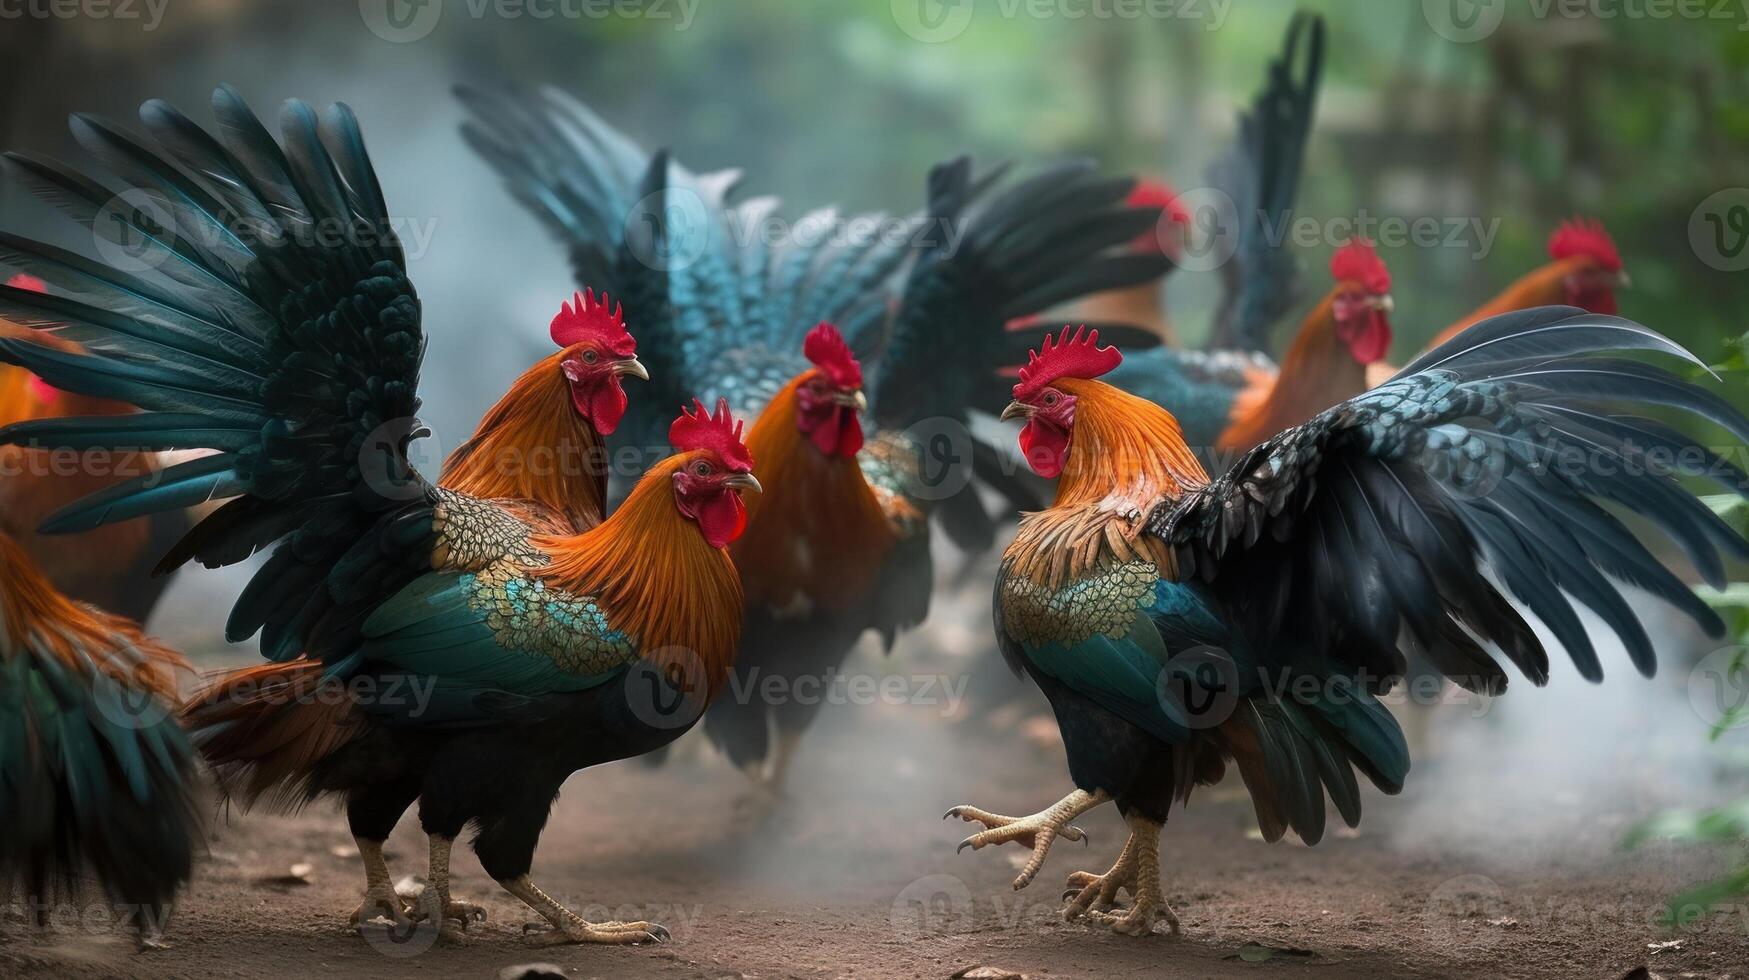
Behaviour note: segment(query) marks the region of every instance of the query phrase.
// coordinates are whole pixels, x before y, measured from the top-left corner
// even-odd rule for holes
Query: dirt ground
[[[1541,826],[1527,835],[1523,817],[1432,802],[1465,833],[1410,834],[1427,813],[1426,786],[1441,787],[1437,762],[1402,798],[1373,797],[1360,830],[1335,832],[1317,847],[1262,843],[1237,783],[1201,792],[1166,829],[1167,895],[1183,920],[1184,938],[1134,939],[1059,920],[1057,897],[1070,870],[1105,870],[1123,842],[1122,825],[1109,807],[1082,820],[1091,844],[1060,843],[1035,884],[1018,894],[1009,886],[1022,852],[1013,847],[954,853],[965,825],[941,822],[946,807],[963,801],[1014,814],[1040,809],[1067,789],[1060,752],[1031,706],[957,719],[931,708],[880,704],[832,710],[799,759],[792,805],[750,833],[731,818],[740,778],[696,746],[658,770],[628,762],[579,774],[566,786],[538,851],[534,878],[547,890],[591,918],[650,918],[670,927],[674,941],[659,946],[530,948],[521,926],[534,917],[487,879],[470,853],[457,849],[455,890],[490,910],[464,947],[434,946],[431,933],[361,937],[342,928],[362,882],[341,817],[326,806],[296,816],[232,815],[216,819],[210,849],[169,928],[170,949],[136,954],[100,914],[61,916],[47,937],[30,937],[14,912],[0,931],[0,975],[20,976],[250,977],[335,973],[357,977],[494,976],[514,964],[550,962],[569,976],[610,978],[947,977],[980,965],[1035,977],[1622,977],[1643,966],[1662,977],[1749,978],[1749,911],[1721,907],[1672,932],[1654,921],[1665,898],[1718,868],[1708,856],[1670,848],[1623,852],[1619,837],[1644,801],[1623,800],[1617,811],[1564,807],[1558,796],[1528,801]],[[410,816],[390,842],[396,877],[423,872],[424,842]]]

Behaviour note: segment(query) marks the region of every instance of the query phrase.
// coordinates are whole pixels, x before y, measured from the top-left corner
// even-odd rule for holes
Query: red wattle
[[[820,453],[830,456],[853,457],[864,445],[864,436],[860,421],[852,409],[840,407],[832,409],[828,415],[821,417],[816,413],[801,413],[798,422],[809,440]]]
[[[712,496],[699,507],[696,520],[701,532],[710,546],[716,548],[726,547],[739,538],[744,531],[747,523],[747,511],[739,493],[733,490],[725,490]]]
[[[1360,364],[1372,364],[1384,358],[1388,352],[1392,337],[1392,331],[1388,319],[1384,313],[1375,311],[1367,315],[1364,325],[1359,329],[1349,343],[1352,356]]]
[[[1613,290],[1602,288],[1571,291],[1570,304],[1596,314],[1605,315],[1615,315],[1618,311],[1617,299]]]
[[[1019,443],[1023,456],[1030,467],[1041,477],[1052,478],[1059,476],[1063,468],[1068,441],[1068,434],[1055,426],[1044,423],[1035,418],[1027,423],[1020,432]]]
[[[614,377],[600,384],[586,389],[572,385],[572,397],[574,408],[603,436],[612,434],[622,420],[628,405],[628,398],[620,384],[618,378]]]

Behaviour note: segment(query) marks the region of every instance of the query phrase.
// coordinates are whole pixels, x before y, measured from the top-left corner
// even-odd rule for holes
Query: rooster
[[[1440,346],[1474,323],[1499,314],[1548,305],[1568,305],[1599,314],[1614,315],[1618,309],[1616,290],[1630,283],[1615,243],[1599,221],[1575,218],[1563,223],[1551,234],[1546,247],[1552,261],[1526,274],[1485,304],[1442,331],[1428,348]]]
[[[1236,139],[1211,165],[1207,181],[1216,194],[1203,210],[1217,219],[1199,246],[1199,257],[1217,259],[1224,292],[1204,350],[1152,345],[1141,351],[1124,336],[1122,346],[1133,354],[1110,382],[1169,407],[1178,414],[1191,445],[1207,458],[1249,447],[1257,440],[1365,389],[1355,378],[1367,362],[1349,367],[1339,335],[1382,324],[1386,331],[1348,348],[1349,357],[1374,356],[1369,349],[1378,339],[1388,346],[1390,336],[1381,311],[1338,307],[1335,295],[1352,292],[1381,273],[1374,261],[1354,253],[1332,268],[1339,286],[1304,319],[1280,367],[1271,358],[1273,328],[1302,303],[1304,286],[1295,255],[1282,238],[1291,220],[1321,81],[1326,41],[1322,17],[1298,13],[1290,22],[1280,54],[1269,64],[1266,84],[1239,118]],[[1153,233],[1151,247],[1177,257],[1193,225],[1186,207],[1162,185],[1154,185],[1147,198],[1168,216]],[[1082,309],[1095,321],[1123,315],[1144,323],[1163,321],[1157,290],[1148,297],[1153,311],[1145,314],[1138,290],[1105,295]],[[1008,400],[1005,387],[988,387],[979,405],[994,413]],[[1025,356],[1024,334],[1011,331],[1009,364]],[[1387,293],[1371,296],[1372,304],[1389,304]],[[1102,322],[1101,330],[1108,340],[1119,340]],[[1349,315],[1343,324],[1334,322],[1336,312]]]
[[[1600,314],[1614,315],[1618,308],[1616,290],[1630,283],[1615,243],[1599,221],[1575,218],[1561,224],[1551,235],[1547,247],[1552,261],[1524,275],[1483,305],[1444,329],[1426,346],[1429,350],[1446,343],[1472,324],[1492,316],[1547,305],[1568,305]],[[1368,369],[1369,380],[1376,384],[1383,383],[1396,373],[1396,368],[1381,361]]]
[[[652,352],[657,396],[632,407],[621,444],[646,445],[650,407],[691,392],[724,396],[755,417],[748,439],[772,493],[752,506],[746,533],[733,550],[748,604],[738,671],[749,680],[737,697],[718,699],[705,719],[707,733],[752,783],[748,815],[761,816],[777,802],[796,746],[823,699],[748,695],[768,678],[821,677],[836,669],[864,633],[873,629],[887,642],[926,616],[931,589],[930,528],[933,517],[957,545],[974,552],[992,547],[996,527],[967,483],[973,473],[1013,497],[1030,497],[990,449],[962,438],[975,394],[1005,356],[1004,323],[1081,295],[1159,278],[1171,262],[1162,254],[1124,254],[1124,246],[1158,222],[1160,210],[1127,206],[1132,180],[1098,177],[1086,163],[1062,164],[999,187],[999,172],[977,179],[963,157],[930,171],[925,211],[863,238],[801,232],[832,227],[834,211],[811,213],[783,248],[769,247],[758,232],[778,204],[768,197],[736,202],[737,174],[694,175],[661,153],[646,155],[586,107],[553,90],[532,93],[463,91],[469,142],[564,245],[579,277],[648,301],[639,332]],[[924,468],[923,448],[957,458],[936,469]],[[845,228],[881,227],[878,215],[845,220]]]
[[[0,473],[0,533],[9,535],[60,592],[140,623],[146,622],[170,579],[150,575],[155,559],[190,527],[186,512],[167,513],[101,530],[67,541],[37,534],[37,524],[50,513],[74,499],[125,479],[153,474],[161,467],[157,456],[142,453],[59,455],[14,452]],[[0,364],[0,426],[35,419],[89,415],[120,415],[132,409],[110,400],[86,398],[54,388],[22,368]],[[47,287],[39,277],[20,272],[7,279],[6,286],[42,293]]]
[[[293,805],[328,795],[342,798],[364,865],[367,892],[353,919],[430,920],[451,940],[483,913],[449,892],[452,843],[471,824],[483,868],[554,927],[537,943],[638,943],[668,938],[657,923],[587,923],[529,880],[534,850],[560,785],[573,771],[650,751],[683,733],[723,685],[739,641],[742,590],[727,550],[746,523],[741,494],[760,489],[741,431],[725,405],[684,411],[667,432],[677,453],[654,464],[610,517],[577,512],[584,486],[521,485],[525,498],[494,501],[423,480],[410,460],[424,341],[420,306],[355,117],[343,104],[319,115],[297,100],[282,109],[282,146],[229,87],[215,93],[216,137],[160,101],[140,113],[162,151],[109,124],[76,116],[75,129],[113,170],[109,181],[180,202],[156,236],[140,215],[120,215],[141,236],[144,273],[104,267],[22,238],[11,241],[53,286],[76,287],[80,301],[0,288],[0,314],[78,344],[75,352],[14,340],[0,341],[0,359],[26,367],[61,389],[126,401],[146,411],[124,417],[33,421],[0,431],[0,441],[46,448],[116,445],[214,450],[146,482],[112,488],[55,516],[49,530],[74,530],[213,497],[230,501],[192,530],[163,562],[224,566],[273,548],[232,609],[227,634],[237,641],[258,633],[268,664],[224,675],[184,706],[185,724],[227,791],[247,802],[269,793]],[[585,295],[562,311],[551,332],[566,347],[512,387],[525,404],[500,404],[449,471],[455,485],[483,478],[472,459],[516,451],[514,436],[587,444],[618,425],[626,403],[618,379],[635,373],[619,310]],[[430,843],[429,887],[409,910],[392,891],[382,841],[415,800]],[[48,161],[9,156],[16,172],[81,218],[104,206],[103,183]],[[516,463],[553,444],[522,444]]]
[[[193,798],[194,756],[175,718],[175,673],[186,666],[178,655],[144,636],[134,623],[63,596],[35,567],[29,555],[7,535],[0,532],[0,825],[0,892],[16,892],[35,905],[78,893],[84,879],[95,878],[146,947],[158,945],[172,897],[189,878],[200,827]],[[19,450],[0,447],[0,461]],[[47,905],[37,905],[40,923]]]
[[[1186,358],[1183,353],[1162,348],[1138,353],[1112,372],[1109,383],[1178,413],[1188,443],[1200,452],[1210,448],[1231,455],[1249,449],[1278,432],[1309,419],[1320,411],[1367,390],[1367,367],[1383,359],[1392,341],[1390,272],[1369,241],[1358,238],[1334,252],[1330,265],[1333,286],[1305,317],[1277,370],[1259,358],[1242,356]]]
[[[1123,357],[1094,336],[1065,329],[1027,364],[1004,416],[1026,422],[1020,438],[1036,471],[1059,475],[1055,504],[1024,519],[1004,555],[994,593],[995,632],[1009,662],[1041,686],[1055,710],[1076,790],[1042,813],[1016,819],[961,805],[947,815],[983,825],[961,848],[1016,841],[1033,850],[1014,887],[1033,879],[1056,837],[1080,837],[1069,821],[1103,802],[1116,801],[1131,835],[1109,872],[1071,876],[1065,913],[1138,936],[1179,922],[1161,892],[1160,835],[1171,808],[1234,765],[1250,793],[1263,837],[1274,841],[1290,829],[1311,844],[1325,831],[1326,795],[1351,827],[1361,816],[1356,772],[1389,794],[1401,789],[1410,761],[1400,728],[1378,699],[1404,671],[1406,647],[1470,690],[1499,695],[1508,682],[1494,649],[1538,686],[1549,678],[1549,652],[1506,596],[1521,602],[1547,626],[1587,680],[1600,680],[1603,666],[1569,598],[1588,606],[1621,639],[1635,668],[1649,677],[1655,668],[1654,644],[1621,595],[1620,583],[1651,592],[1717,634],[1721,621],[1599,502],[1617,503],[1661,525],[1709,581],[1723,584],[1722,552],[1749,557],[1749,545],[1677,483],[1658,457],[1695,460],[1735,492],[1749,495],[1749,477],[1685,435],[1625,410],[1653,404],[1687,410],[1749,441],[1749,420],[1714,394],[1657,366],[1610,355],[1632,349],[1700,361],[1657,333],[1628,321],[1555,306],[1487,319],[1409,365],[1398,377],[1270,438],[1211,483],[1167,410],[1100,381]]]

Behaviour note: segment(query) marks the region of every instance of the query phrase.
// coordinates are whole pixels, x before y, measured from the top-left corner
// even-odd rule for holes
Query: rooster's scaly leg
[[[988,845],[1013,841],[1032,849],[1033,855],[1012,884],[1016,890],[1026,887],[1041,868],[1052,844],[1059,837],[1073,841],[1085,840],[1085,833],[1068,823],[1083,813],[1108,801],[1110,797],[1103,792],[1092,794],[1078,789],[1043,812],[1024,817],[1001,816],[967,805],[954,806],[944,815],[944,819],[958,817],[964,821],[981,823],[988,829],[965,838],[959,846],[960,851],[969,846],[976,850]]]
[[[410,917],[416,921],[428,920],[438,924],[444,939],[457,942],[464,938],[467,927],[474,922],[483,922],[486,918],[486,911],[478,904],[454,899],[450,892],[450,862],[454,839],[447,836],[434,834],[429,836],[430,850],[427,885],[410,910]]]
[[[411,925],[400,898],[395,892],[390,881],[390,873],[383,853],[384,841],[354,837],[366,875],[366,889],[363,901],[350,917],[350,925],[357,926],[376,918],[388,919],[398,926],[406,927]]]
[[[1115,910],[1111,911],[1088,910],[1083,913],[1087,919],[1107,925],[1115,932],[1138,936],[1151,935],[1158,923],[1165,922],[1173,936],[1180,933],[1180,924],[1175,914],[1165,901],[1161,886],[1159,862],[1159,842],[1162,825],[1134,813],[1125,815],[1131,829],[1130,843],[1125,850],[1125,856],[1133,857],[1133,885],[1129,885],[1134,898],[1128,911]]]
[[[534,940],[535,945],[544,946],[579,943],[628,944],[651,942],[666,942],[671,936],[664,926],[642,921],[626,923],[618,922],[590,923],[550,897],[524,876],[499,882],[508,892],[520,899],[554,926],[553,932],[540,934]]]

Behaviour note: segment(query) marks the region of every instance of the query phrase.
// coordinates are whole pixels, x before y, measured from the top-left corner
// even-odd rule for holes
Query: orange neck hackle
[[[1174,558],[1164,542],[1142,531],[1142,520],[1153,508],[1207,483],[1207,476],[1185,442],[1177,420],[1165,409],[1096,380],[1063,378],[1055,385],[1076,399],[1073,426],[1053,505],[1047,510],[1025,515],[1003,557],[1007,571],[1054,590],[1109,562],[1148,561],[1163,575],[1175,574]]]
[[[746,442],[766,491],[749,501],[749,520],[745,535],[730,548],[750,602],[786,607],[800,597],[824,609],[843,609],[865,596],[895,540],[895,532],[854,456],[823,453],[797,426],[798,391],[816,375],[812,370],[795,377],[773,397],[753,425]]]
[[[1229,427],[1219,435],[1216,448],[1227,451],[1243,451],[1292,426],[1298,425],[1325,409],[1367,390],[1366,366],[1358,362],[1339,336],[1333,310],[1337,291],[1327,294],[1306,318],[1283,357],[1277,374],[1242,391],[1232,407]]]
[[[484,417],[473,436],[446,459],[440,487],[484,499],[509,499],[531,501],[567,517],[579,530],[597,525],[605,509],[607,461],[602,439],[574,407],[561,363],[567,352],[562,350],[542,360],[518,378]]]
[[[1072,507],[1118,497],[1145,503],[1156,498],[1172,499],[1207,482],[1207,475],[1185,441],[1178,420],[1164,408],[1100,381],[1075,378],[1059,378],[1054,385],[1076,398],[1073,427],[1053,507]]]
[[[29,650],[47,656],[80,673],[96,671],[128,687],[174,702],[176,695],[175,672],[188,667],[177,653],[145,637],[136,623],[69,599],[58,591],[40,573],[24,550],[8,536],[0,533],[0,661],[10,660]]]
[[[577,535],[533,536],[530,543],[550,557],[550,564],[530,570],[549,585],[574,594],[593,596],[614,629],[636,638],[641,656],[654,661],[701,667],[712,695],[718,691],[732,665],[739,641],[743,598],[739,577],[726,550],[709,546],[695,523],[680,512],[674,498],[674,475],[709,451],[697,450],[676,454],[650,467],[618,509],[598,526]]]
[[[1451,339],[1471,325],[1492,316],[1546,305],[1564,305],[1569,302],[1566,281],[1591,261],[1585,256],[1575,256],[1550,262],[1536,268],[1515,281],[1486,303],[1446,328],[1427,345],[1429,350]]]

